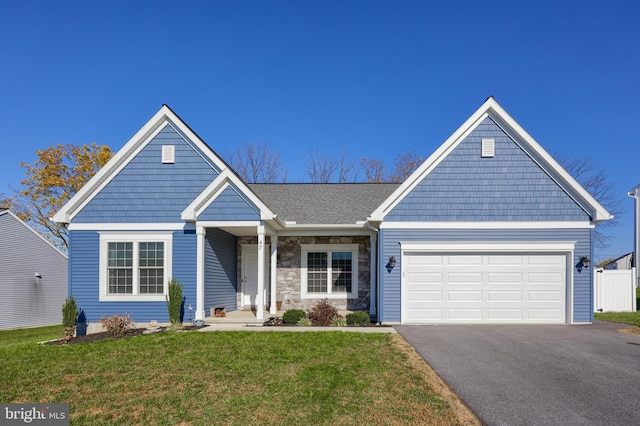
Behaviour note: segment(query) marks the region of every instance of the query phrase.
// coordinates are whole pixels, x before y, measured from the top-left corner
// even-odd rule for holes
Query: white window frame
[[[344,298],[353,299],[358,297],[358,279],[359,259],[358,255],[359,249],[359,244],[301,244],[301,297],[304,299],[314,299],[321,298],[338,299]],[[352,275],[351,292],[332,292],[332,273],[331,266],[332,252],[350,252],[352,256]],[[308,277],[307,264],[308,258],[307,254],[311,252],[324,252],[328,254],[327,277],[327,293],[313,293],[307,291],[308,285]]]
[[[111,301],[115,302],[122,301],[151,301],[155,302],[160,301],[166,301],[166,296],[168,292],[168,282],[172,277],[172,248],[173,232],[126,233],[112,232],[100,232],[100,262],[99,271],[100,275],[99,284],[99,301]],[[142,242],[164,242],[164,270],[163,275],[164,279],[163,294],[139,294],[139,244]],[[110,294],[108,284],[108,244],[116,242],[133,242],[133,294]]]

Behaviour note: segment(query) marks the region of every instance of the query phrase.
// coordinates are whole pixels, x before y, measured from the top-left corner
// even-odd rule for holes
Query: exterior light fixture
[[[35,273],[35,278],[43,279],[42,278],[42,274],[38,272]]]
[[[389,265],[392,270],[394,268],[396,264],[396,260],[394,256],[392,256],[389,260]]]
[[[590,265],[590,258],[587,256],[582,256],[580,259],[580,261],[584,268],[588,268]]]

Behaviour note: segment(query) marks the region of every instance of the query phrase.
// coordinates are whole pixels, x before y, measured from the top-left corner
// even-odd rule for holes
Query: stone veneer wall
[[[277,301],[282,301],[282,310],[297,309],[310,310],[320,299],[301,299],[301,279],[300,275],[301,259],[301,244],[359,244],[358,261],[358,299],[337,298],[329,299],[339,310],[368,310],[370,305],[371,269],[370,271],[371,249],[370,238],[366,236],[355,236],[317,237],[310,236],[296,237],[278,237],[278,255],[276,279]],[[257,237],[239,237],[237,253],[238,257],[238,279],[241,280],[241,244],[257,244]],[[270,244],[268,236],[265,243]],[[240,281],[237,288],[241,288]],[[269,305],[267,300],[265,305]]]

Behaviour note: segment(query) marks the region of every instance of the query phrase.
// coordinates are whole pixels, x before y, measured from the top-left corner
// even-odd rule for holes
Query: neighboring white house
[[[60,251],[9,210],[0,211],[0,330],[7,329],[62,324],[62,307],[68,293],[68,260],[66,255]]]
[[[635,265],[634,254],[633,252],[626,254],[608,262],[602,268],[606,270],[628,270],[632,269]]]

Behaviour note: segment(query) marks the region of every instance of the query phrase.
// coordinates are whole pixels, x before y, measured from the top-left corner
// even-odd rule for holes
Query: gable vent
[[[165,164],[174,164],[175,162],[175,146],[173,145],[163,145],[162,148],[162,163]]]
[[[495,140],[493,139],[482,139],[482,149],[481,156],[484,157],[494,157],[495,153]]]

